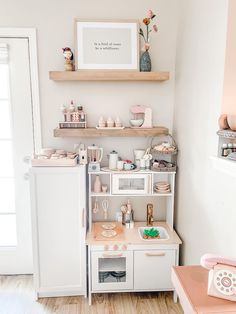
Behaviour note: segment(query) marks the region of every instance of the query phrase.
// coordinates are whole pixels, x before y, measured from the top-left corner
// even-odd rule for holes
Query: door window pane
[[[119,180],[119,190],[144,190],[145,186],[145,182],[144,178],[122,178],[120,179]]]
[[[0,139],[0,178],[3,177],[13,177],[14,174],[13,159],[12,142],[10,141],[1,141]]]
[[[0,98],[0,139],[10,139],[11,137],[11,127],[10,110],[10,105],[8,100],[1,100]]]
[[[9,69],[7,64],[0,64],[0,99],[8,99],[9,95],[9,80],[8,71]]]
[[[99,258],[98,261],[98,273],[99,283],[123,282],[126,282],[126,260],[125,256],[120,258]]]
[[[16,215],[14,214],[6,215],[2,214],[4,215],[0,215],[0,246],[16,246],[17,242],[16,233]]]
[[[15,211],[15,188],[14,179],[12,178],[0,178],[0,213],[14,213]]]

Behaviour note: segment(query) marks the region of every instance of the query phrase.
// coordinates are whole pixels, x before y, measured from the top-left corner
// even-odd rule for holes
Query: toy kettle
[[[115,170],[117,168],[118,154],[114,149],[111,153],[110,151],[109,158],[109,169],[111,170]]]

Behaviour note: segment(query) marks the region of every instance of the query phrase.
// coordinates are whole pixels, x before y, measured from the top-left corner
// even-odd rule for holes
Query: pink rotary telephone
[[[209,269],[208,284],[208,295],[229,300],[232,301],[236,301],[236,259],[231,258],[227,258],[211,254],[207,254],[201,257],[201,265],[205,268]]]

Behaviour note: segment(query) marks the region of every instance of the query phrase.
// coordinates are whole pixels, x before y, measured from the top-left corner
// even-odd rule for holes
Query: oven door
[[[99,252],[95,252],[91,252],[92,284],[92,291],[106,291],[129,290],[133,289],[133,251],[113,251]]]
[[[126,195],[133,194],[141,195],[150,193],[151,179],[151,175],[149,174],[115,174],[113,175],[112,176],[112,194],[117,194],[122,195],[122,194]]]

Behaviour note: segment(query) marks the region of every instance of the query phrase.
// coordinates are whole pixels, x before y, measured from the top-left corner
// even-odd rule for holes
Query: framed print
[[[139,70],[139,41],[138,32],[139,28],[138,21],[123,21],[125,20],[117,21],[87,21],[77,19],[75,22],[76,48],[76,57],[75,55],[76,70],[85,69],[87,70],[91,69],[98,70]]]

